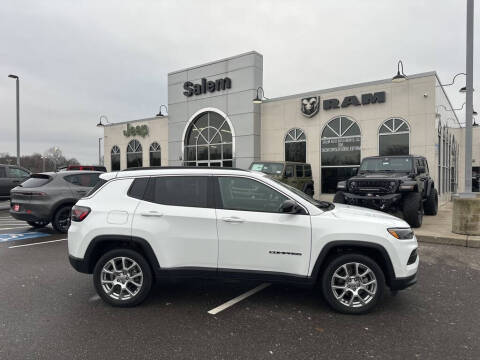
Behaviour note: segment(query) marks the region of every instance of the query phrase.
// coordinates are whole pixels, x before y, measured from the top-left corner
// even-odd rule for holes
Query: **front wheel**
[[[430,193],[426,200],[424,204],[424,211],[426,215],[436,215],[438,211],[438,194],[437,190],[434,188],[432,189],[431,189]]]
[[[336,311],[347,314],[361,314],[366,313],[373,309],[383,296],[385,285],[385,277],[382,270],[374,260],[362,254],[351,253],[339,256],[331,261],[326,268],[322,278],[322,290],[326,301]]]
[[[93,276],[94,285],[99,296],[110,305],[122,307],[130,307],[138,305],[146,299],[152,287],[152,273],[149,265],[143,256],[137,252],[129,249],[119,249],[110,251],[103,255],[97,263],[94,269]]]
[[[40,221],[27,221],[27,222],[31,227],[38,228],[42,228],[48,225],[49,223],[49,221],[44,221],[38,220]]]
[[[406,195],[403,200],[402,210],[405,221],[413,228],[417,228],[421,226],[423,221],[423,203],[421,194],[417,192],[413,192]]]
[[[71,206],[63,206],[58,209],[53,218],[52,225],[57,232],[62,233],[67,233],[70,226],[71,220]]]

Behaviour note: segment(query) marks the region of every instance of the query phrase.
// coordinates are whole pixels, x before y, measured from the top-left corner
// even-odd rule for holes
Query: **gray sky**
[[[95,126],[101,113],[107,115],[110,123],[148,117],[157,113],[160,104],[167,104],[167,72],[254,50],[264,55],[264,87],[267,98],[391,77],[395,74],[398,58],[403,60],[406,74],[436,70],[444,83],[450,82],[454,74],[465,71],[466,0],[357,0],[275,1],[251,0],[141,1],[35,1],[7,0],[2,2],[0,14],[0,151],[15,154],[15,81],[6,77],[10,72],[21,76],[21,154],[41,152],[52,146],[59,146],[67,157],[75,157],[84,163],[96,163],[98,158],[98,139],[104,132]],[[480,62],[478,57],[480,44],[480,6],[477,2],[475,38],[474,86],[480,90]],[[462,75],[448,91],[453,107],[460,107],[466,98],[457,90],[466,83]],[[478,90],[474,95],[474,105],[480,107]]]

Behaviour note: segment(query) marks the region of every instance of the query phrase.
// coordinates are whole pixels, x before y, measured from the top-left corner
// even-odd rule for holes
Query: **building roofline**
[[[104,127],[109,127],[119,125],[136,122],[149,121],[156,119],[168,119],[168,115],[166,116],[161,116],[163,117],[158,116],[154,116],[152,117],[139,119],[131,120],[124,121],[106,124],[105,123]]]
[[[361,87],[368,86],[379,85],[393,82],[391,78],[387,78],[389,79],[385,79],[367,82],[353,84],[319,90],[300,93],[268,99],[262,101],[262,103],[272,102],[282,100],[292,99],[302,97],[306,97],[326,93]],[[438,77],[435,71],[428,72],[420,73],[408,75],[408,79],[421,78],[421,77],[436,76],[437,80]]]
[[[180,70],[176,70],[168,73],[168,76],[186,71],[206,66],[221,62],[226,61],[243,56],[254,54],[258,55],[263,57],[263,55],[258,52],[253,50],[254,51],[251,51],[232,56],[217,60],[216,60],[198,65],[192,66],[193,67],[184,68]]]

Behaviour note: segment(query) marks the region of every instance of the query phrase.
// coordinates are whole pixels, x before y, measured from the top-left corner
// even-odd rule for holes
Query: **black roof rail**
[[[137,167],[127,168],[120,171],[128,171],[149,170],[164,170],[162,169],[168,170],[183,169],[196,170],[194,169],[201,170],[205,169],[214,170],[229,170],[244,171],[248,171],[248,170],[237,168],[214,167],[210,166],[198,167],[194,166],[153,166],[149,167]]]

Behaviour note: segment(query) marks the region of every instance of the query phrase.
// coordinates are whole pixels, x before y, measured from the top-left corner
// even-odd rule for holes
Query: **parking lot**
[[[480,249],[426,244],[420,246],[421,263],[418,284],[394,296],[388,293],[383,302],[373,313],[361,316],[341,315],[330,310],[315,290],[275,284],[265,284],[260,291],[214,314],[208,312],[262,284],[251,282],[192,280],[165,281],[157,285],[151,297],[140,307],[128,309],[109,307],[96,296],[90,276],[75,272],[68,264],[66,236],[53,233],[51,228],[33,230],[24,223],[13,220],[6,211],[0,211],[0,353],[0,359],[101,359],[163,358],[194,359],[276,358],[281,359],[327,358],[478,359],[480,352]]]

